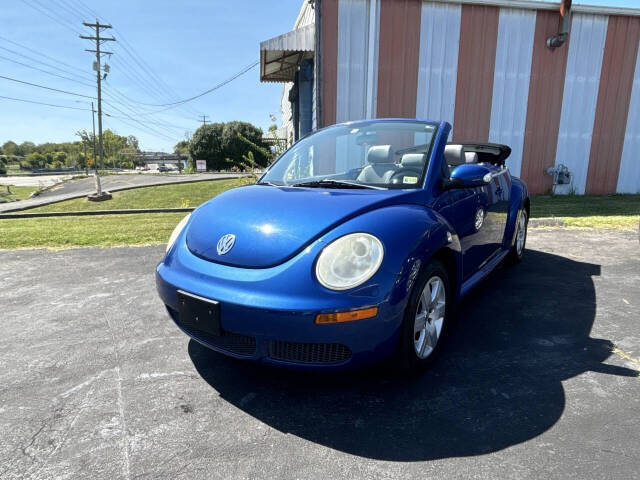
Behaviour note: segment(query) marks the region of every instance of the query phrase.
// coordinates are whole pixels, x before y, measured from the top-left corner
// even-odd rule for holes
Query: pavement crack
[[[122,378],[120,366],[120,360],[118,350],[118,344],[114,329],[106,314],[103,311],[103,316],[112,337],[113,352],[115,365],[117,397],[118,410],[121,426],[121,441],[123,461],[123,473],[126,479],[130,479],[130,460],[129,449],[130,443],[125,416],[124,407],[124,400],[122,388]]]

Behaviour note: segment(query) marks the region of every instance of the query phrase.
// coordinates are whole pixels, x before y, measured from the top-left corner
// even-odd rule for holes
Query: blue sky
[[[137,102],[158,104],[195,95],[226,79],[259,58],[259,42],[290,30],[299,11],[302,0],[261,1],[257,0],[144,0],[17,0],[3,2],[0,24],[0,75],[90,96],[96,95],[91,67],[94,57],[83,49],[92,47],[73,30],[88,34],[80,22],[84,19],[93,21],[97,12],[100,20],[110,22],[117,30],[108,31],[120,41],[107,43],[105,47],[114,52],[106,86]],[[246,120],[266,129],[270,123],[270,113],[279,117],[281,84],[260,83],[258,66],[248,73],[218,90],[180,108],[149,115],[150,108],[136,103],[104,105],[105,112],[124,118],[105,117],[103,126],[124,135],[133,134],[139,138],[142,149],[171,151],[175,143],[200,125],[198,115],[207,114],[209,121]],[[30,140],[36,142],[73,140],[75,131],[91,128],[91,115],[87,99],[31,87],[0,79],[0,96],[25,99],[88,110],[63,109],[0,99],[0,144],[10,139],[19,142]],[[635,7],[640,7],[640,0],[583,0],[575,3]],[[59,78],[15,63],[16,61],[71,78],[77,81]],[[143,59],[146,66],[138,66],[126,50]],[[131,116],[143,122],[146,128],[132,121]],[[42,61],[51,66],[45,66],[30,59]],[[32,50],[50,57],[42,57]]]
[[[290,31],[301,6],[301,0],[258,1],[254,0],[163,0],[145,1],[123,0],[18,0],[3,2],[0,18],[0,56],[79,80],[88,86],[49,75],[0,58],[0,75],[91,96],[95,96],[95,74],[91,69],[95,56],[83,50],[92,47],[88,41],[80,39],[74,29],[84,33],[81,20],[95,20],[92,10],[100,14],[100,20],[110,22],[117,30],[108,31],[120,41],[106,43],[104,47],[114,52],[106,85],[139,102],[159,104],[172,101],[152,77],[154,73],[179,100],[202,92],[259,59],[259,41]],[[111,128],[120,134],[135,134],[144,149],[171,151],[175,143],[200,125],[197,115],[206,114],[209,121],[246,120],[266,129],[271,122],[268,115],[277,114],[279,119],[281,84],[259,83],[259,68],[255,67],[240,78],[184,108],[172,109],[156,115],[137,115],[133,112],[149,111],[147,107],[129,103],[131,109],[113,102],[114,107],[103,105],[104,111],[126,119],[104,118],[103,128]],[[90,100],[36,88],[0,79],[0,95],[86,109],[87,111],[57,108],[0,99],[0,145],[9,139],[19,142],[70,141],[78,129],[91,129]],[[139,69],[124,48],[130,46],[153,71]],[[142,121],[158,132],[148,132],[116,109]],[[57,62],[10,43],[7,39],[54,58]],[[28,60],[24,55],[63,69],[68,73]],[[166,129],[166,124],[176,127]]]

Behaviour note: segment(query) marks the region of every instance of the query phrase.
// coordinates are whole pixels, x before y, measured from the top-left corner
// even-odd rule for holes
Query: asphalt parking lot
[[[0,343],[0,478],[209,478],[513,478],[638,478],[640,459],[640,251],[637,233],[552,230],[531,230],[525,260],[518,266],[500,268],[459,307],[454,332],[440,360],[423,376],[398,378],[383,370],[322,376],[279,371],[227,359],[192,342],[171,323],[155,293],[153,270],[164,247],[14,251],[0,251],[0,312],[3,322]]]

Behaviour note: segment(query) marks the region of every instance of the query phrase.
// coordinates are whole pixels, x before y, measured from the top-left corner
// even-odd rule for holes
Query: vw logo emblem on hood
[[[229,252],[233,247],[235,243],[235,238],[236,238],[234,234],[224,234],[219,240],[217,244],[217,251],[218,255],[223,255]]]

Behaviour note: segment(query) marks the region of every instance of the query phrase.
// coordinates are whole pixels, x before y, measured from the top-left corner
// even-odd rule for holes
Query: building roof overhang
[[[313,23],[261,42],[260,47],[260,80],[263,82],[290,82],[294,80],[294,76],[301,62],[308,58],[313,58],[315,47],[315,27]]]

